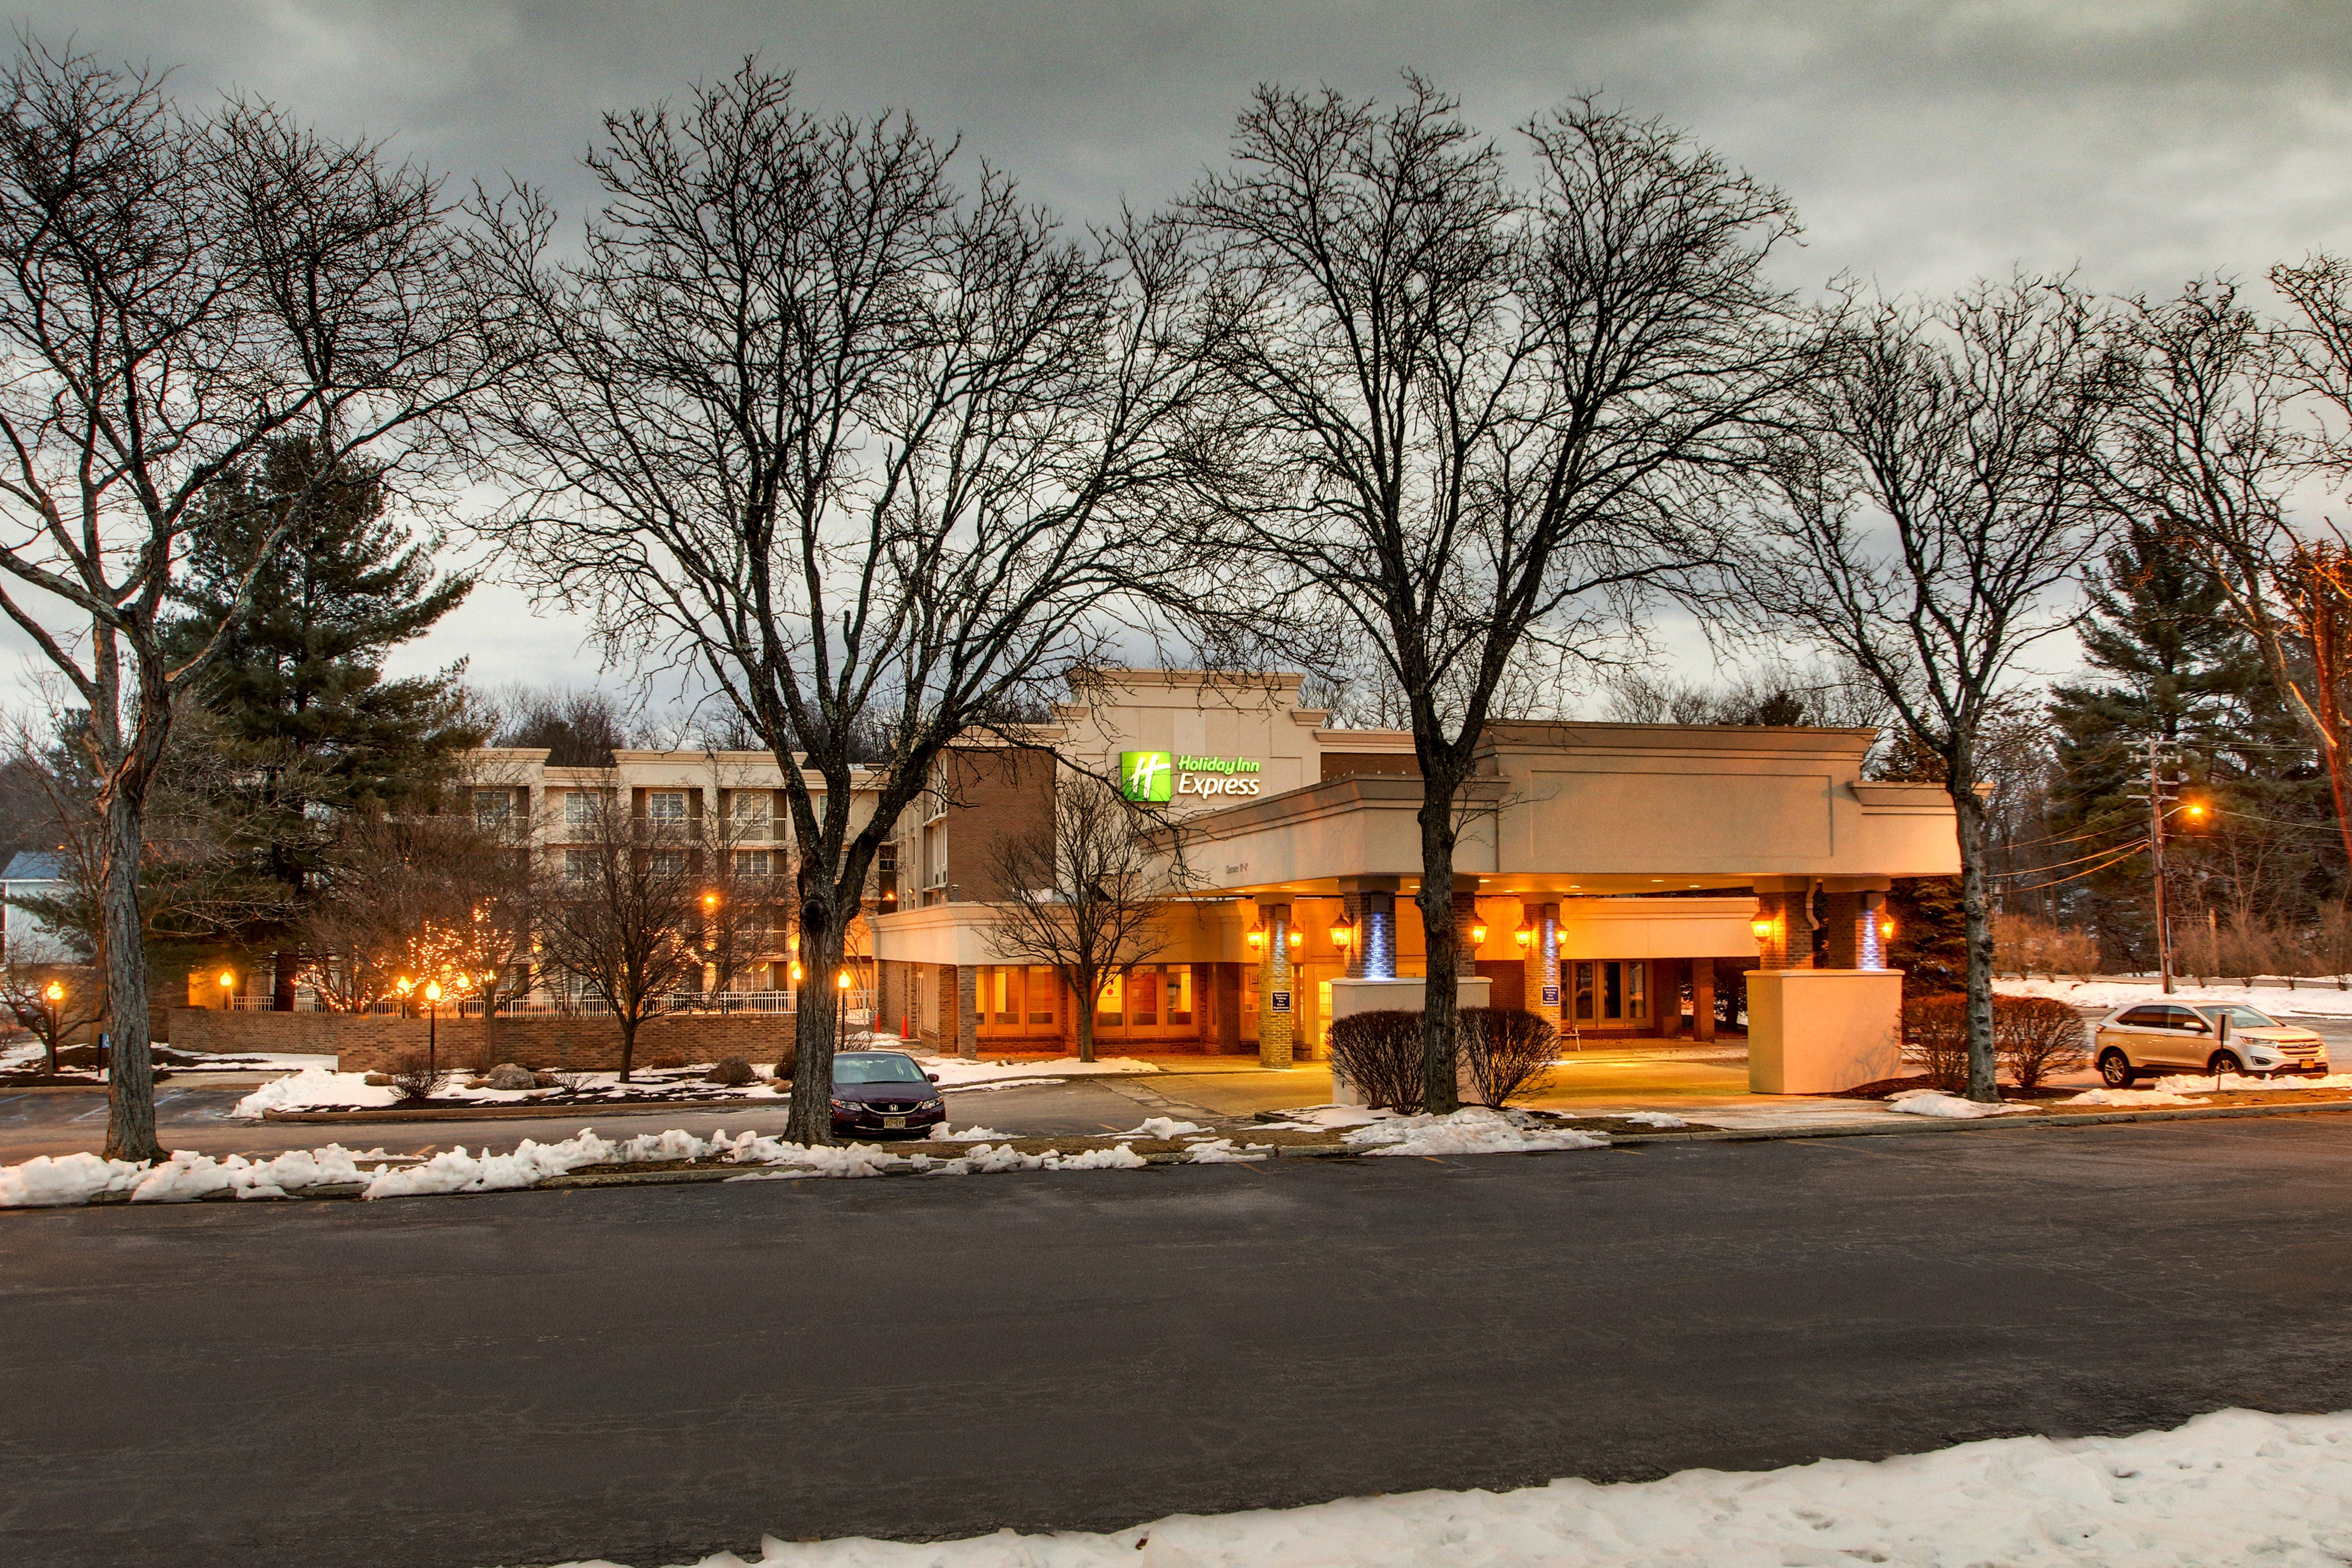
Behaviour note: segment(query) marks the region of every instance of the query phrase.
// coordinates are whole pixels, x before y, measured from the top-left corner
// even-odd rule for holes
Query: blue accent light
[[[1363,973],[1368,978],[1389,980],[1397,978],[1391,913],[1367,910],[1364,922]]]

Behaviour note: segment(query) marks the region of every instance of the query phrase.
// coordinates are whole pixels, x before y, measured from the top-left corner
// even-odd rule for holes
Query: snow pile
[[[1265,1160],[1274,1152],[1275,1145],[1246,1145],[1248,1152],[1236,1151],[1231,1138],[1220,1138],[1213,1141],[1192,1144],[1188,1152],[1188,1163],[1245,1163]]]
[[[291,1075],[268,1082],[239,1100],[229,1114],[236,1119],[258,1120],[271,1110],[298,1110],[328,1106],[371,1108],[389,1107],[400,1098],[391,1087],[367,1085],[362,1073],[346,1073],[311,1066]]]
[[[1966,1120],[2001,1115],[2014,1108],[2003,1103],[1983,1103],[1934,1090],[1916,1089],[1902,1091],[1888,1098],[1887,1108],[1894,1111],[1955,1120]]]
[[[961,1541],[911,1544],[853,1538],[798,1544],[763,1537],[757,1562],[770,1568],[1377,1568],[1401,1563],[1445,1563],[1451,1568],[1648,1568],[1662,1564],[2063,1563],[2074,1568],[2192,1568],[2228,1563],[2338,1563],[2352,1554],[2352,1415],[2279,1415],[2232,1410],[2198,1416],[2178,1429],[2118,1438],[2000,1438],[1877,1462],[1824,1460],[1762,1473],[1692,1469],[1655,1481],[1603,1485],[1571,1479],[1507,1493],[1427,1491],[1219,1515],[1180,1515],[1108,1534],[1019,1535],[1010,1530]],[[742,1559],[721,1552],[698,1568],[741,1568]],[[604,1560],[563,1568],[617,1568]]]
[[[240,1199],[288,1197],[293,1192],[313,1186],[354,1184],[363,1180],[352,1152],[332,1143],[318,1150],[291,1151],[260,1162],[232,1154],[218,1160],[186,1151],[175,1152],[167,1162],[152,1169],[131,1191],[132,1202],[186,1202],[226,1190]]]
[[[1682,1129],[1689,1125],[1684,1119],[1661,1111],[1639,1110],[1619,1114],[1621,1119],[1662,1130]]]
[[[469,1155],[462,1145],[404,1170],[379,1169],[361,1195],[367,1199],[525,1188],[546,1177],[565,1174],[581,1166],[608,1163],[616,1147],[589,1131],[554,1144],[543,1144],[525,1138],[512,1153]]]
[[[92,1153],[79,1152],[60,1157],[37,1156],[18,1165],[0,1167],[0,1207],[35,1207],[81,1205],[104,1193],[128,1190],[142,1178],[148,1170],[146,1163],[107,1160]]]
[[[2207,1074],[2175,1074],[2157,1079],[2157,1090],[2172,1093],[2288,1093],[2311,1089],[2352,1090],[2352,1074],[2334,1074],[2322,1076],[2266,1078],[2235,1074],[2210,1075]]]
[[[1126,1076],[1157,1073],[1160,1068],[1138,1058],[1107,1058],[1087,1064],[1074,1057],[1016,1061],[981,1062],[941,1057],[920,1058],[925,1071],[936,1078],[942,1090],[992,1089],[1054,1081],[1077,1076]]]
[[[1125,1143],[1067,1156],[1054,1149],[1036,1154],[1025,1154],[1009,1145],[980,1144],[956,1159],[935,1163],[923,1156],[917,1156],[918,1165],[930,1174],[946,1175],[988,1174],[1022,1171],[1080,1171],[1108,1169],[1139,1169],[1150,1163]]]
[[[931,1129],[928,1135],[929,1141],[946,1142],[965,1142],[1006,1139],[1016,1135],[976,1125],[961,1131],[950,1131],[947,1123],[943,1122]]]
[[[2159,1089],[2123,1089],[2100,1087],[2053,1103],[2063,1106],[2128,1108],[2151,1108],[2196,1105],[2203,1102],[2193,1097]],[[2210,1079],[2201,1082],[2210,1089]]]
[[[1465,1154],[1602,1148],[1609,1144],[1605,1136],[1562,1129],[1542,1129],[1526,1112],[1500,1111],[1486,1107],[1466,1107],[1447,1116],[1417,1115],[1391,1117],[1345,1132],[1342,1140],[1369,1155],[1424,1155]]]
[[[1121,1137],[1138,1137],[1161,1141],[1172,1140],[1186,1135],[1205,1132],[1208,1129],[1200,1124],[1166,1117],[1150,1117],[1138,1127],[1115,1135]]]

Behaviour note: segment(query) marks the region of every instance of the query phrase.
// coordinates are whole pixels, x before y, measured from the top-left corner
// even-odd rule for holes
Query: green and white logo
[[[1175,772],[1171,752],[1159,751],[1122,752],[1120,758],[1121,792],[1128,801],[1140,803],[1162,803],[1171,801],[1174,794]]]

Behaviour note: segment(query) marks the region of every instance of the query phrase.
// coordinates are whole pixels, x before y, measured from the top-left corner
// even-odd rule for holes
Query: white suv
[[[2094,1055],[2104,1083],[2111,1087],[2128,1087],[2137,1075],[2168,1072],[2273,1074],[2283,1072],[2325,1074],[2328,1071],[2326,1042],[2309,1029],[2284,1025],[2243,1004],[2138,1003],[2115,1011],[2094,1026]],[[2221,1027],[2225,1016],[2228,1024],[2226,1040]]]

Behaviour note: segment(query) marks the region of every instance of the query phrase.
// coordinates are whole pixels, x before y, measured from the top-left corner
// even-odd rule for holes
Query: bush
[[[1335,1068],[1369,1106],[1417,1113],[1424,1102],[1424,1083],[1422,1047],[1422,1014],[1414,1011],[1378,1010],[1352,1015],[1334,1022],[1328,1032],[1328,1047]]]
[[[390,1084],[400,1095],[403,1102],[421,1102],[428,1100],[451,1075],[448,1069],[428,1065],[428,1058],[420,1054],[407,1054],[396,1059],[388,1074]]]
[[[649,1055],[642,1065],[648,1070],[673,1070],[682,1068],[687,1065],[684,1056],[677,1051],[673,1050]]]
[[[1906,1001],[1902,1011],[1903,1037],[1908,1049],[1923,1058],[1926,1073],[1935,1087],[1951,1093],[1965,1089],[1968,1077],[1967,999],[1964,994],[1949,993]]]
[[[2046,1073],[2081,1067],[2085,1061],[2084,1022],[2073,1007],[2053,998],[1997,995],[1994,999],[1994,1043],[1997,1060],[2021,1090],[2037,1089]]]
[[[724,1087],[742,1087],[757,1081],[758,1075],[746,1059],[739,1057],[730,1057],[718,1062],[706,1076],[706,1081]]]
[[[1559,1047],[1558,1030],[1541,1016],[1520,1009],[1474,1007],[1461,1010],[1461,1047],[1480,1102],[1500,1110],[1514,1099],[1531,1096],[1543,1089]]]

